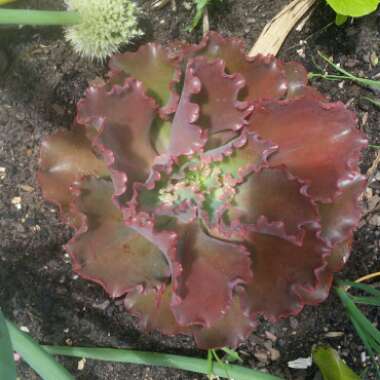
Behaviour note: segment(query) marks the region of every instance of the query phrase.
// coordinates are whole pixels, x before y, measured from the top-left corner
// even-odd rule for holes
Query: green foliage
[[[19,330],[12,322],[5,320],[6,327],[9,333],[10,339],[13,349],[19,353],[25,362],[29,364],[44,380],[75,380],[64,367],[60,364],[47,352],[28,335]],[[3,380],[9,380],[13,378],[0,377]]]
[[[314,362],[319,368],[323,376],[323,380],[360,380],[359,376],[354,373],[343,361],[335,350],[330,347],[326,346],[319,346],[313,349],[312,356]]]
[[[338,80],[338,81],[343,80],[349,80],[354,82],[362,86],[374,91],[380,91],[380,81],[371,79],[358,77],[352,74],[346,70],[342,68],[336,64],[322,53],[318,51],[318,55],[336,71],[340,74],[316,73],[309,73],[309,79],[320,78],[333,81]],[[320,70],[323,71],[323,69]]]
[[[379,0],[326,0],[327,2],[336,13],[337,14],[336,21],[336,25],[342,25],[346,21],[348,17],[361,17],[370,14],[376,10],[379,2]]]
[[[13,351],[8,331],[6,324],[5,319],[1,310],[0,311],[0,379],[9,380],[16,380],[16,370],[15,365],[13,359]]]
[[[373,361],[373,365],[377,371],[377,375],[380,379],[380,369],[379,364],[375,361],[375,356],[380,354],[380,332],[355,304],[371,305],[370,306],[380,307],[380,290],[378,290],[372,286],[353,282],[340,282],[336,290],[357,333],[362,341]],[[348,293],[347,288],[350,287],[362,293],[359,296]]]
[[[235,380],[282,380],[281,378],[259,371],[225,363],[219,364],[221,360],[217,354],[218,358],[215,363],[212,358],[216,359],[212,350],[208,350],[208,359],[201,359],[176,355],[137,351],[128,349],[96,348],[72,347],[44,346],[44,349],[52,354],[61,355],[79,358],[84,358],[96,360],[157,366],[180,369],[213,376],[217,376],[221,378],[227,378],[231,377]]]
[[[213,2],[220,1],[220,2],[224,0],[194,0],[196,5],[196,13],[192,21],[191,25],[188,29],[188,31],[192,31],[196,28],[203,16],[208,5],[209,5]]]
[[[201,373],[227,378],[231,376],[236,380],[281,380],[280,378],[258,371],[227,363],[233,361],[240,360],[239,355],[233,350],[227,348],[223,349],[226,355],[223,362],[214,350],[209,350],[208,360],[193,358],[189,357],[123,349],[67,347],[41,346],[28,335],[19,330],[13,323],[5,319],[0,310],[0,380],[16,380],[16,372],[13,357],[13,350],[19,352],[23,359],[45,380],[75,380],[64,367],[55,360],[52,355],[60,355],[105,361],[158,366],[180,369]],[[214,358],[217,363],[212,363]]]

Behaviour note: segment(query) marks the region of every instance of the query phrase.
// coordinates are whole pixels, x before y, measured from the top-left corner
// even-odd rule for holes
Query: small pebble
[[[292,361],[289,361],[288,363],[288,367],[294,369],[306,369],[312,366],[312,358],[310,357],[306,357],[308,358],[298,358]]]
[[[272,333],[269,331],[265,331],[265,334],[267,338],[273,342],[276,342],[277,341],[277,337]]]
[[[276,361],[280,359],[280,353],[277,349],[273,348],[272,347],[269,351],[270,353],[270,357],[272,361]]]
[[[23,191],[28,192],[33,192],[34,190],[34,188],[28,185],[20,185],[20,187]]]
[[[370,56],[370,61],[372,65],[373,66],[377,66],[378,62],[379,64],[379,59],[376,53],[376,52],[373,51]]]
[[[21,326],[20,329],[22,331],[28,333],[30,332],[29,328],[25,326]]]
[[[330,331],[332,332],[327,332],[325,335],[325,337],[330,338],[338,338],[343,336],[344,334],[343,332],[335,331]]]
[[[11,203],[15,206],[17,210],[20,210],[22,206],[21,207],[22,198],[18,196],[13,198],[12,197]]]
[[[297,329],[299,324],[296,318],[292,317],[290,317],[290,325],[293,330],[296,330]]]
[[[257,351],[259,352],[255,352],[254,355],[259,361],[263,363],[267,363],[268,361],[268,356],[266,352],[264,351]]]
[[[86,359],[84,358],[82,359],[78,362],[78,367],[77,367],[79,371],[82,371],[84,368],[86,363]]]
[[[6,168],[4,167],[0,167],[0,178],[1,180],[5,178],[6,174]]]

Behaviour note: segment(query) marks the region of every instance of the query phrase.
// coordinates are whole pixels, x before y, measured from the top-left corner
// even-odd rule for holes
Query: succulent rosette
[[[328,103],[324,97],[308,85],[306,70],[296,62],[284,63],[271,56],[247,57],[239,40],[210,33],[197,45],[174,43],[166,47],[151,43],[143,46],[136,52],[116,55],[111,60],[108,81],[91,86],[79,103],[75,126],[69,131],[61,131],[47,138],[42,144],[39,180],[45,197],[59,206],[64,222],[75,228],[75,235],[64,248],[71,254],[74,270],[82,277],[99,283],[113,297],[124,297],[126,308],[137,317],[146,330],[156,329],[165,334],[192,334],[200,348],[235,346],[254,330],[258,315],[273,321],[300,312],[304,305],[319,303],[327,297],[334,272],[339,271],[349,255],[353,231],[361,215],[359,198],[366,182],[358,167],[361,149],[366,146],[366,139],[357,128],[355,116],[340,103]]]

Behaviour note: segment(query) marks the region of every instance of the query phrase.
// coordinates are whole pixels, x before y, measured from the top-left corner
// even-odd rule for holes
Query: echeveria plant
[[[211,33],[198,46],[175,43],[165,47],[153,43],[142,46],[137,52],[117,55],[111,58],[109,80],[91,86],[79,104],[76,121],[71,131],[61,131],[47,138],[42,145],[39,178],[45,198],[59,205],[64,222],[75,228],[75,235],[65,247],[72,257],[74,270],[84,278],[97,282],[113,297],[124,297],[126,306],[148,330],[157,329],[166,334],[193,334],[200,348],[235,346],[252,332],[259,314],[272,321],[300,312],[304,305],[319,303],[327,297],[334,272],[339,270],[348,257],[353,233],[361,214],[358,200],[366,181],[359,171],[358,160],[366,140],[356,126],[355,116],[340,103],[328,103],[324,97],[308,85],[306,70],[296,62],[284,63],[271,56],[246,57],[241,41]]]

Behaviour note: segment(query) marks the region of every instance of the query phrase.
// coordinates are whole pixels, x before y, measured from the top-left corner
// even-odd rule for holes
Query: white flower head
[[[74,47],[75,51],[81,55],[102,60],[118,51],[120,45],[127,43],[133,38],[143,34],[138,27],[137,20],[138,8],[132,1],[128,0],[65,0],[68,11],[77,11],[82,19],[80,23],[66,28],[65,33],[66,39],[71,42]]]

